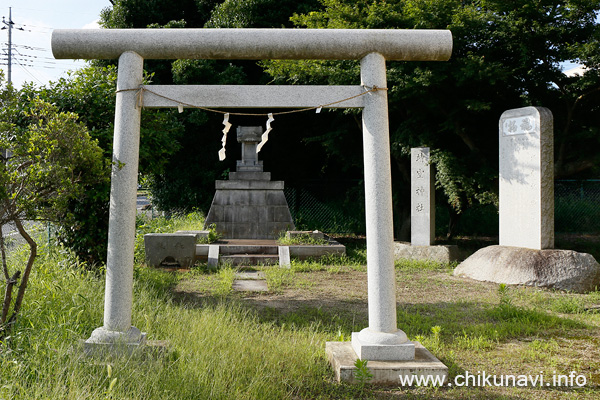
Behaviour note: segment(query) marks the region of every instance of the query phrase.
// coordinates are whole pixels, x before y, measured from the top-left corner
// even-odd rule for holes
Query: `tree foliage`
[[[410,147],[431,146],[437,171],[437,185],[455,225],[461,214],[471,206],[497,203],[497,121],[503,110],[529,105],[549,106],[555,117],[556,177],[588,177],[597,175],[600,155],[595,151],[600,137],[596,117],[600,103],[600,35],[597,20],[600,0],[466,0],[176,0],[117,0],[100,15],[104,28],[176,28],[285,27],[379,29],[451,29],[455,46],[450,62],[388,62],[388,78],[396,234],[400,239],[408,233],[410,164],[408,155]],[[191,109],[179,115],[144,110],[142,126],[142,170],[147,172],[156,204],[166,210],[208,209],[216,180],[235,167],[238,146],[232,134],[228,146],[228,159],[222,163],[217,162],[222,116]],[[261,154],[266,166],[280,165],[273,173],[289,181],[302,178],[360,179],[362,175],[362,149],[360,117],[355,113],[331,111],[317,115],[298,115],[277,119],[273,126],[286,134],[276,135]],[[154,84],[265,84],[270,83],[315,84],[358,84],[360,71],[357,61],[265,61],[258,64],[251,61],[179,60],[149,60],[144,64]],[[111,146],[114,78],[102,82],[98,98],[92,94],[97,88],[90,83],[57,84],[44,95],[61,107],[79,113],[108,156]],[[572,60],[589,67],[583,76],[564,76],[561,63]],[[234,117],[234,125],[264,125],[264,120]],[[302,162],[303,168],[284,168],[290,159]],[[92,72],[114,75],[114,66]],[[92,110],[106,110],[95,115]]]
[[[2,86],[0,96],[2,103],[0,129],[0,148],[9,150],[0,158],[0,244],[3,277],[6,284],[6,288],[0,322],[0,331],[4,331],[7,325],[13,322],[19,312],[37,252],[37,244],[24,225],[24,221],[55,221],[72,219],[69,206],[71,200],[83,194],[87,176],[97,174],[102,167],[102,152],[96,141],[91,138],[84,124],[78,121],[77,114],[59,111],[57,107],[38,98],[31,98],[25,109],[20,109],[17,94],[11,87]],[[14,225],[29,245],[30,253],[27,265],[11,275],[7,261],[2,228],[9,223]],[[13,287],[18,284],[19,288],[16,299],[12,302]]]
[[[436,150],[433,159],[437,167],[437,185],[445,195],[452,213],[457,216],[472,204],[497,203],[497,121],[503,110],[528,105],[548,106],[555,115],[555,139],[557,143],[556,176],[563,177],[582,172],[597,174],[599,157],[595,149],[599,139],[597,124],[591,123],[598,110],[600,30],[596,18],[600,2],[527,0],[520,1],[396,0],[381,1],[367,0],[321,0],[324,10],[295,15],[292,19],[296,25],[309,28],[344,28],[365,29],[386,28],[413,29],[450,29],[455,43],[450,62],[388,62],[388,77],[392,155],[400,177],[408,184],[409,147],[428,146]],[[359,81],[357,63],[328,61],[271,61],[262,63],[268,72],[279,82],[310,83],[345,84]],[[566,77],[561,70],[561,63],[571,60],[583,63],[590,69],[583,77]],[[396,195],[397,215],[404,215],[406,221],[409,194]]]
[[[81,195],[70,199],[69,208],[72,218],[59,221],[58,239],[76,252],[80,258],[90,263],[102,263],[106,258],[110,185],[110,164],[112,160],[116,80],[117,76],[116,67],[89,66],[81,69],[43,87],[27,86],[21,90],[20,95],[22,107],[27,107],[30,98],[37,97],[55,105],[59,110],[78,114],[80,122],[86,126],[91,136],[98,142],[103,154],[102,169],[89,169],[86,174],[85,189]],[[166,168],[168,157],[179,149],[179,139],[183,130],[183,125],[177,118],[175,111],[144,110],[142,114],[140,156],[140,170],[141,174],[160,173]],[[146,82],[153,78],[147,75]],[[18,122],[21,126],[25,122]]]

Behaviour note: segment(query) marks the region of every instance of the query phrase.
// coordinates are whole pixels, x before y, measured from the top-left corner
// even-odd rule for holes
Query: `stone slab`
[[[257,292],[255,291],[261,292],[268,291],[266,280],[235,280],[232,287],[234,291],[250,291]]]
[[[284,181],[276,181],[254,180],[216,180],[215,183],[215,188],[218,190],[276,190],[280,191],[284,189]]]
[[[84,29],[57,29],[52,32],[52,51],[55,58],[88,59],[117,59],[123,53],[129,51],[135,52],[145,59],[344,59],[360,59],[370,53],[379,53],[388,60],[419,61],[445,61],[449,59],[452,51],[452,35],[449,30],[415,29],[255,29],[112,29],[92,31]],[[326,104],[315,100],[312,104]]]
[[[504,111],[499,122],[499,244],[503,246],[525,247],[533,249],[550,249],[554,247],[554,161],[553,138],[553,115],[546,107],[525,107]]]
[[[360,339],[359,332],[353,332],[351,344],[358,358],[362,359],[383,361],[384,360],[400,360],[404,361],[413,360],[415,356],[415,347],[414,343],[409,341],[405,343],[397,344],[378,345],[364,342]]]
[[[210,232],[207,230],[181,230],[174,232],[177,234],[192,234],[196,235],[196,239],[198,240],[203,239],[208,237]]]
[[[146,261],[149,266],[159,267],[163,262],[174,262],[183,268],[188,268],[192,266],[195,260],[196,238],[196,234],[166,233],[153,233],[144,235],[145,252],[146,256]]]
[[[85,356],[98,359],[102,362],[107,362],[114,356],[121,356],[122,354],[135,355],[139,355],[143,357],[161,356],[168,352],[169,348],[169,342],[165,340],[145,340],[145,342],[141,344],[128,344],[124,345],[118,344],[91,344],[81,339],[78,344],[79,346],[78,350],[82,351],[85,355]]]
[[[591,254],[577,252],[569,250],[539,250],[517,247],[497,246],[489,246],[479,250],[457,266],[454,272],[455,276],[467,277],[475,280],[499,283],[546,287],[576,292],[587,292],[595,290],[600,286],[600,266]]]
[[[454,261],[458,261],[462,259],[461,253],[457,245],[444,245],[422,246],[413,245],[407,242],[394,242],[394,255],[396,260],[401,259],[405,259],[423,261],[433,261],[441,263],[449,263]]]
[[[430,160],[430,148],[426,147],[411,148],[411,244],[419,246],[430,246],[435,240],[435,175]]]
[[[313,239],[321,240],[325,239],[325,237],[324,233],[317,230],[313,231],[287,231],[286,234],[286,238],[289,239],[299,237],[309,237]]]
[[[263,262],[266,264],[272,265],[274,260],[279,260],[279,247],[275,241],[265,241],[257,240],[257,245],[251,244],[254,240],[248,239],[246,244],[231,244],[226,241],[219,241],[220,250],[219,250],[221,261],[230,263],[234,265],[249,263],[248,265],[256,265],[256,263],[261,263],[260,256],[270,256],[268,261]],[[331,245],[305,245],[289,246],[290,257],[295,257],[299,259],[307,259],[312,257],[316,258],[328,255],[335,255],[342,256],[346,254],[346,247],[335,241],[330,240]],[[206,244],[197,244],[195,252],[196,259],[204,260],[208,255],[210,245]],[[239,243],[239,240],[234,240],[230,243]],[[273,244],[262,244],[262,242],[267,242]],[[250,256],[256,256],[252,260]]]
[[[343,245],[339,244],[325,245],[297,245],[289,246],[290,250],[290,255],[297,258],[302,260],[313,257],[315,258],[324,256],[329,255],[335,255],[342,256],[346,254],[346,249]]]
[[[271,181],[271,172],[239,171],[234,172],[229,172],[229,181],[238,180],[254,180]]]
[[[226,255],[221,257],[221,262],[225,264],[236,265],[277,265],[279,262],[279,255],[248,254],[233,254],[231,255]]]
[[[265,276],[263,272],[261,271],[246,271],[244,272],[237,272],[236,271],[235,276],[237,280],[264,280]]]
[[[279,246],[278,248],[279,262],[279,266],[282,267],[289,268],[291,267],[290,250],[289,246]]]
[[[208,254],[208,266],[211,267],[216,267],[218,266],[219,258],[219,253],[220,247],[221,246],[212,244],[207,246],[209,247]]]
[[[276,255],[278,254],[277,245],[222,245],[222,254],[226,255],[237,254],[257,254]]]
[[[374,375],[370,383],[384,385],[393,385],[398,386],[400,382],[399,376],[423,375],[439,376],[447,380],[448,372],[448,368],[430,352],[418,342],[413,342],[415,346],[415,355],[414,360],[406,361],[368,361],[367,368]],[[326,342],[326,355],[335,372],[336,380],[351,383],[356,383],[354,376],[354,371],[356,370],[355,363],[358,357],[354,351],[350,342]]]

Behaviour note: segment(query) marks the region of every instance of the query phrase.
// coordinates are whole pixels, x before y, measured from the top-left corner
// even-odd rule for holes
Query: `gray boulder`
[[[582,293],[596,290],[600,285],[600,265],[592,255],[568,250],[537,250],[518,247],[500,246],[496,245],[482,248],[458,265],[454,271],[454,275],[482,281],[510,284],[516,284],[545,287]]]

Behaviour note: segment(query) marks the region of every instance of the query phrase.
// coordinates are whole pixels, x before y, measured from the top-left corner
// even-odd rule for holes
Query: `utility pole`
[[[11,84],[12,56],[12,30],[14,23],[12,20],[12,7],[9,7],[9,18],[8,22],[3,18],[2,22],[5,26],[1,28],[3,30],[8,29],[8,53],[7,51],[8,59],[8,69],[7,80],[8,84]]]

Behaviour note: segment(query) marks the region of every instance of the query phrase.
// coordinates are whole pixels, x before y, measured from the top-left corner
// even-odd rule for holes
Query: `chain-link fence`
[[[312,182],[307,184],[291,186],[286,185],[284,193],[297,230],[319,230],[324,232],[341,234],[350,233],[364,233],[365,229],[364,204],[364,193],[360,184],[356,182],[348,182],[324,183]]]
[[[49,223],[32,221],[24,221],[23,225],[28,234],[32,236],[38,236],[46,240],[50,241],[55,234],[55,227]],[[6,248],[9,251],[26,243],[25,239],[20,235],[15,225],[11,223],[2,226],[2,232]]]
[[[359,187],[339,184],[318,184],[314,183],[293,186],[285,188],[285,194],[297,229],[308,230],[318,229],[330,233],[364,233],[364,194]],[[600,179],[593,180],[555,180],[555,231],[559,233],[573,233],[600,234]],[[457,233],[464,235],[498,235],[498,214],[495,206],[480,206],[467,210],[461,219]],[[436,234],[446,234],[448,220],[446,208],[440,206],[436,216]]]
[[[600,233],[600,179],[594,179],[592,180],[559,180],[555,181],[555,231],[563,233],[571,232],[582,233]]]

